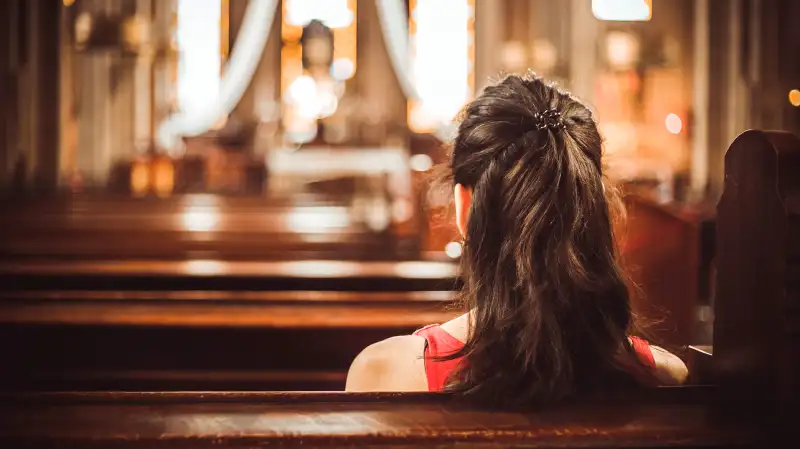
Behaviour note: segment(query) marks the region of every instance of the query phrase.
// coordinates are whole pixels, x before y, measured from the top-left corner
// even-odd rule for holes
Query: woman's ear
[[[456,218],[456,224],[462,238],[466,238],[467,231],[467,227],[472,199],[472,188],[460,184],[456,184],[454,194]]]

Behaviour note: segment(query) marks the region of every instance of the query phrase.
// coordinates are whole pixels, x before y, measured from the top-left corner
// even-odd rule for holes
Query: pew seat
[[[478,410],[453,404],[446,395],[428,394],[260,393],[83,393],[7,395],[0,400],[0,443],[1,447],[158,448],[278,447],[375,448],[461,447],[480,448],[516,447],[539,448],[667,448],[756,447],[768,437],[751,422],[720,419],[711,405],[715,389],[708,387],[680,387],[602,395],[526,412]]]

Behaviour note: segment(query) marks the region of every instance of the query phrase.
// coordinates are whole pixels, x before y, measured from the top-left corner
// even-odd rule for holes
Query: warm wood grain
[[[374,278],[389,277],[405,279],[427,279],[450,278],[457,276],[457,265],[451,262],[421,261],[375,261],[371,262],[336,260],[260,261],[233,261],[206,259],[174,260],[112,260],[88,261],[84,260],[64,262],[54,261],[17,261],[0,263],[0,273],[12,275],[47,275],[52,276],[111,275],[130,276],[145,275],[153,277],[182,276],[195,277],[218,276],[256,277],[337,278]]]
[[[293,305],[261,303],[244,304],[209,304],[168,301],[156,302],[109,301],[99,302],[73,301],[27,301],[4,302],[0,307],[0,324],[37,324],[125,326],[212,327],[293,329],[299,332],[309,328],[338,328],[342,329],[363,328],[418,328],[427,324],[447,321],[464,312],[420,303],[380,305],[361,304],[341,305],[314,304],[310,305],[300,304]]]
[[[296,198],[241,198],[210,195],[186,195],[163,199],[138,199],[119,197],[68,196],[56,199],[30,199],[29,202],[0,203],[0,255],[7,258],[128,259],[176,258],[180,259],[199,257],[245,260],[296,260],[314,258],[361,260],[398,260],[421,257],[415,236],[396,232],[392,227],[376,230],[367,225],[363,218],[352,209],[352,196],[306,195],[299,193]]]
[[[449,447],[456,444],[468,447],[634,447],[714,447],[745,446],[756,440],[752,426],[729,427],[715,422],[709,403],[710,390],[682,390],[678,389],[606,396],[600,399],[590,399],[525,413],[481,411],[449,403],[448,398],[440,395],[246,394],[113,394],[4,397],[0,409],[0,443],[44,447],[53,446],[56,442],[74,447],[148,447],[153,448],[252,447],[270,445],[285,447]]]
[[[408,334],[428,324],[447,321],[463,312],[452,303],[453,291],[405,292],[259,291],[11,291],[0,292],[0,358],[13,359],[14,363],[0,366],[0,389],[8,391],[19,388],[41,390],[78,389],[170,390],[291,389],[317,390],[342,389],[349,364],[362,349],[372,343],[396,335]]]
[[[393,261],[298,260],[294,261],[238,261],[191,259],[187,260],[119,260],[29,261],[0,262],[0,290],[12,291],[31,290],[198,290],[237,291],[323,290],[330,291],[410,291],[451,290],[457,287],[458,268],[454,263],[419,260]]]
[[[296,329],[321,328],[418,328],[427,324],[444,322],[463,312],[453,304],[454,292],[444,291],[403,292],[269,291],[12,291],[0,293],[0,324],[35,325],[189,327],[224,327]]]

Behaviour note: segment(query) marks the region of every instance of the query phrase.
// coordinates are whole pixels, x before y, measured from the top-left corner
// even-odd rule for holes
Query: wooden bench
[[[637,448],[788,447],[796,436],[790,424],[798,404],[800,380],[796,361],[800,355],[798,277],[800,183],[795,175],[800,171],[800,140],[790,134],[747,132],[733,143],[726,158],[726,188],[718,211],[719,254],[714,348],[702,348],[710,362],[709,376],[701,382],[715,385],[607,393],[522,412],[477,410],[458,404],[446,395],[424,394],[182,393],[92,393],[8,394],[0,398],[0,444],[4,447],[85,447],[178,448],[279,446],[284,447],[512,447],[567,448],[616,447]]]
[[[427,324],[446,321],[460,313],[451,307],[453,292],[445,288],[455,286],[456,267],[449,263],[427,262],[210,262],[202,263],[166,262],[66,262],[0,264],[0,357],[15,362],[0,366],[0,390],[159,390],[342,390],[350,362],[366,345],[395,335],[406,334]]]
[[[0,409],[0,443],[15,448],[28,447],[133,448],[292,447],[328,448],[363,447],[394,447],[403,448],[436,447],[504,448],[509,447],[547,448],[746,447],[758,438],[756,426],[734,426],[718,421],[708,412],[714,390],[703,388],[654,390],[643,394],[621,394],[577,401],[525,414],[521,413],[473,410],[451,404],[446,396],[421,394],[186,393],[131,394],[127,393],[61,394],[4,397]]]
[[[388,259],[398,260],[419,258],[418,242],[406,235],[396,234],[391,227],[375,231],[352,209],[352,199],[322,195],[298,195],[297,199],[277,198],[241,198],[206,195],[187,195],[179,197],[160,199],[143,199],[82,196],[34,200],[29,203],[7,202],[0,204],[0,258],[12,260],[27,259],[170,259],[207,258],[231,260],[280,260],[317,258],[361,260]]]
[[[800,171],[800,141],[792,135],[752,131],[741,135],[732,145],[726,157],[726,187],[718,213],[718,269],[714,348],[698,348],[710,370],[699,386],[607,393],[525,411],[490,411],[461,406],[446,395],[428,394],[261,393],[66,393],[7,394],[0,397],[0,447],[74,447],[187,448],[220,447],[423,447],[654,448],[786,447],[793,443],[792,421],[799,402],[800,378],[796,361],[800,355],[798,277],[800,183],[795,175]]]

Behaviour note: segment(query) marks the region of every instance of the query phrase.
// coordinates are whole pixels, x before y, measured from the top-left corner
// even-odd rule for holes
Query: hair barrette
[[[540,131],[548,129],[553,130],[565,129],[565,124],[559,111],[553,108],[544,111],[535,113],[532,117],[526,117],[522,119],[521,123],[526,129],[526,131],[535,130]]]

